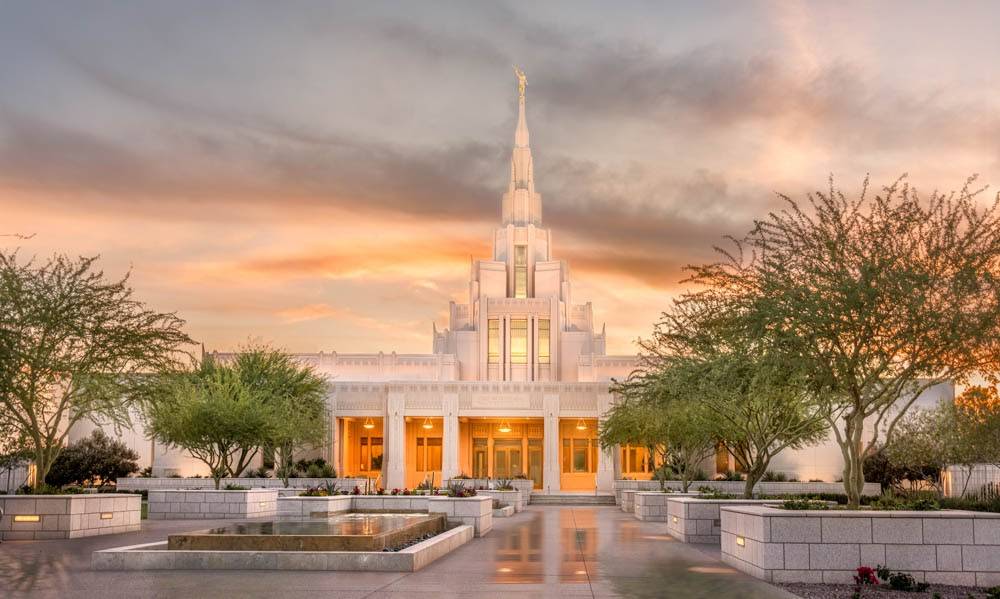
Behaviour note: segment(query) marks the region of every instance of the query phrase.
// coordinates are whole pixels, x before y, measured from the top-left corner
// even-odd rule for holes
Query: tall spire
[[[503,225],[512,224],[519,226],[531,224],[541,226],[541,195],[535,192],[531,151],[529,145],[529,134],[526,122],[525,95],[527,80],[523,71],[514,65],[514,70],[518,84],[518,119],[514,139],[511,164],[511,176],[508,189],[504,195],[502,205]]]

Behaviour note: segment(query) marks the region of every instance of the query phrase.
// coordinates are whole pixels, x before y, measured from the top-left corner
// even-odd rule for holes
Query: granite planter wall
[[[524,510],[525,506],[523,495],[520,491],[516,490],[510,491],[488,490],[478,490],[477,495],[489,496],[505,504],[512,506],[516,512],[520,512]]]
[[[250,490],[151,490],[148,494],[148,519],[156,520],[210,519],[272,517],[277,513],[278,489],[252,489]]]
[[[634,513],[635,495],[638,491],[634,489],[623,489],[621,490],[616,490],[616,496],[620,498],[618,502],[621,511],[628,513]]]
[[[428,511],[428,496],[410,495],[411,496],[399,495],[353,495],[352,509],[366,511],[384,511],[388,512],[395,511]]]
[[[350,511],[352,507],[352,497],[347,495],[316,497],[288,496],[279,496],[277,500],[277,511],[279,516],[309,518]]]
[[[210,478],[182,478],[160,477],[150,478],[129,477],[116,479],[117,489],[125,491],[134,491],[164,489],[172,490],[181,489],[200,489],[215,490],[214,481]],[[304,489],[311,487],[324,486],[329,483],[336,484],[341,490],[349,492],[356,486],[364,491],[366,478],[290,478],[288,488]],[[230,484],[250,488],[286,488],[282,480],[277,478],[222,478],[220,487]]]
[[[433,513],[443,513],[447,515],[449,521],[473,526],[476,537],[480,537],[488,533],[492,528],[492,497],[478,495],[473,497],[462,498],[441,496],[432,496],[427,498],[427,511]]]
[[[446,479],[443,483],[445,487],[452,483],[461,484],[467,488],[481,489],[491,489],[491,487],[495,487],[497,483],[496,479]],[[523,505],[528,505],[534,488],[534,482],[529,479],[512,479],[510,482],[515,489],[520,492]]]
[[[660,522],[666,522],[668,517],[667,501],[672,497],[695,497],[699,495],[698,493],[677,493],[649,492],[641,491],[633,493],[634,499],[634,508],[633,512],[636,519],[643,521]]]
[[[988,587],[1000,584],[1000,514],[943,510],[930,512],[829,510],[825,511],[796,511],[760,506],[730,506],[721,508],[721,560],[753,576],[772,582],[851,583],[857,567],[884,565],[892,570],[910,573],[915,579],[929,583]]]
[[[753,491],[757,494],[774,495],[802,495],[823,493],[844,494],[843,483],[808,482],[759,482]],[[722,493],[742,495],[746,484],[740,481],[695,481],[690,485],[690,490],[697,490],[701,487],[707,487]],[[660,482],[651,480],[615,480],[614,485],[616,497],[616,503],[621,504],[620,491],[627,489],[641,491],[660,491]],[[881,486],[877,483],[865,483],[863,490],[863,495],[876,496],[881,495]],[[666,481],[665,486],[674,491],[679,491],[682,487],[680,481]]]
[[[667,498],[668,526],[668,533],[682,542],[691,543],[706,543],[719,544],[721,539],[721,520],[720,509],[727,506],[764,505],[776,506],[782,502],[775,500],[717,499],[707,499],[696,497],[671,497]],[[829,505],[835,505],[831,501]]]
[[[0,521],[0,539],[8,540],[63,539],[139,531],[140,527],[141,507],[141,496],[134,494],[81,494],[77,495],[15,495],[0,496],[0,506],[4,514]]]

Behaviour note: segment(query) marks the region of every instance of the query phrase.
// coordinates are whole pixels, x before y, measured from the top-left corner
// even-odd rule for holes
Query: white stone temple
[[[462,474],[478,478],[530,478],[539,492],[580,491],[611,491],[615,478],[650,479],[646,448],[628,447],[602,452],[597,443],[598,422],[613,401],[609,389],[611,378],[625,378],[637,366],[637,357],[606,355],[604,326],[596,331],[591,303],[575,303],[567,263],[558,259],[551,231],[544,226],[542,196],[536,189],[526,115],[524,74],[518,71],[518,112],[507,189],[501,199],[500,221],[492,236],[492,257],[471,263],[467,303],[450,303],[448,328],[433,331],[432,354],[321,352],[296,356],[329,378],[330,442],[315,453],[332,463],[340,476],[376,476],[385,488],[413,488],[431,476],[437,481]],[[842,471],[842,457],[836,444],[831,440],[815,447],[781,453],[771,468],[804,481],[815,478],[832,482]],[[206,474],[206,466],[181,452],[150,443],[140,430],[118,434],[143,456],[144,465],[152,465],[154,476]],[[704,465],[709,476],[736,468],[733,458],[724,450]],[[951,384],[931,389],[919,402],[928,406],[955,393]],[[88,425],[71,432],[71,442],[89,433]]]

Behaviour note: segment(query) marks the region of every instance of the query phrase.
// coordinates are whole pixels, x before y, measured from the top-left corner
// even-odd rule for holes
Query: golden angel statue
[[[513,67],[516,76],[518,80],[518,88],[520,97],[523,99],[525,94],[525,89],[527,82],[526,76],[524,72],[515,65]]]

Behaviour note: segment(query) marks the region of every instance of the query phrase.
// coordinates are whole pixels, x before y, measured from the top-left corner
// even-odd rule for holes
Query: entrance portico
[[[597,442],[598,420],[612,400],[607,383],[504,383],[452,382],[446,383],[333,383],[329,401],[335,418],[332,460],[343,475],[379,477],[384,488],[413,488],[431,477],[437,483],[462,474],[475,478],[528,478],[538,491],[610,491],[614,477],[614,452],[601,451]]]

